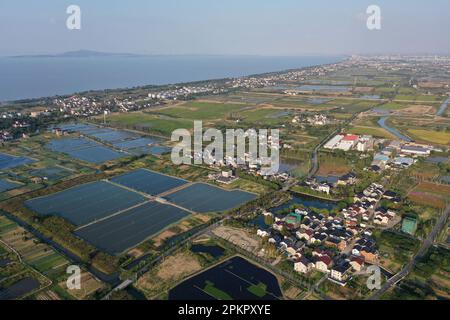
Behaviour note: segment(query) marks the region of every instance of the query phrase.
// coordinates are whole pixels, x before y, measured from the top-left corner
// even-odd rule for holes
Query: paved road
[[[392,277],[376,292],[368,299],[371,300],[376,300],[380,299],[383,294],[404,278],[413,270],[417,263],[426,253],[433,244],[434,241],[446,225],[449,216],[450,210],[450,205],[449,205],[439,219],[428,236],[423,242],[419,250],[412,260],[399,272]]]

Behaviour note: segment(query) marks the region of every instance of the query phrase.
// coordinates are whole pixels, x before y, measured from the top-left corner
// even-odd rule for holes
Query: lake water
[[[225,250],[225,249],[219,246],[213,245],[193,244],[195,245],[192,245],[190,250],[195,253],[206,253],[211,255],[212,257],[217,258],[223,255]]]
[[[317,65],[333,63],[343,60],[344,57],[335,56],[319,57],[310,56],[294,57],[235,56],[106,56],[101,57],[24,57],[18,58],[8,57],[0,58],[0,101],[4,101],[74,93],[89,90],[113,88],[122,88],[146,85],[157,85],[204,80],[233,77],[307,67]]]
[[[169,291],[169,300],[212,300],[216,299],[227,300],[278,300],[283,296],[277,278],[271,273],[251,263],[246,259],[239,257],[234,257],[219,265],[203,272],[183,282]]]
[[[281,205],[274,208],[270,209],[271,212],[276,213],[285,209],[289,208],[293,205],[300,204],[308,208],[324,209],[331,210],[336,207],[337,203],[309,196],[297,194],[292,194],[292,199],[285,203]]]

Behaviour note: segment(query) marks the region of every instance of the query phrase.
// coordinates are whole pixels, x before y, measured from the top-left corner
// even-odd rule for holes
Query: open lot
[[[82,225],[105,217],[117,212],[138,204],[144,202],[145,198],[137,193],[119,187],[104,181],[99,181],[82,185],[47,196],[29,200],[24,204],[41,215],[54,215],[63,217],[76,225]]]
[[[203,183],[196,183],[165,197],[170,201],[176,204],[191,210],[202,213],[211,212],[219,212],[232,209],[256,198],[255,194],[250,193],[238,190],[229,191]]]
[[[144,169],[140,169],[111,179],[112,182],[120,184],[132,189],[152,195],[157,195],[167,191],[171,189],[176,188],[188,183],[186,180],[180,179]]]
[[[159,232],[170,225],[190,215],[190,213],[173,206],[163,204],[156,202],[148,202],[144,204],[102,221],[77,230],[75,234],[91,243],[98,248],[112,254],[117,254],[135,246],[151,236]]]

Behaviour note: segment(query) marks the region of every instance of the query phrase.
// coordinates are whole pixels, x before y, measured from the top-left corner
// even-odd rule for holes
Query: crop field
[[[419,140],[436,144],[445,145],[450,145],[450,132],[445,132],[428,130],[414,129],[408,129],[408,133],[412,134],[415,137]]]
[[[13,182],[10,181],[5,179],[0,179],[0,193],[3,192],[17,188],[21,186],[20,184]]]
[[[143,132],[154,133],[170,137],[171,133],[175,130],[181,128],[189,130],[193,129],[193,121],[182,118],[178,118],[168,119],[164,116],[157,116],[159,115],[140,112],[133,112],[135,113],[120,114],[116,114],[108,116],[108,122],[113,125],[119,127],[143,131]]]
[[[450,201],[450,186],[446,185],[441,185],[428,182],[422,182],[411,191],[408,196],[412,201],[420,205],[433,207],[442,209],[445,208]]]
[[[25,205],[36,212],[41,215],[52,215],[61,216],[76,225],[82,225],[105,217],[117,212],[138,204],[144,202],[145,198],[137,193],[119,187],[107,182],[100,181],[82,185],[47,196],[33,199],[26,201]]]
[[[55,152],[61,152],[67,154],[72,157],[80,160],[95,164],[99,164],[117,159],[126,155],[118,152],[103,146],[96,142],[83,138],[64,138],[62,139],[55,139],[50,142],[47,146],[47,148]]]
[[[129,173],[115,177],[111,179],[112,182],[117,183],[132,189],[151,195],[157,195],[167,191],[171,189],[176,188],[188,183],[186,180],[180,179],[144,169],[140,169]]]
[[[236,112],[246,107],[246,105],[242,104],[229,104],[206,102],[190,102],[172,107],[159,110],[158,111],[159,114],[163,114],[171,117],[178,118],[197,120],[226,119],[228,113]]]
[[[126,250],[139,244],[149,237],[158,233],[172,224],[190,215],[190,213],[173,206],[154,202],[148,202],[139,206],[102,221],[77,230],[75,234],[91,243],[98,248],[112,254],[119,254]]]
[[[165,197],[170,201],[185,208],[201,213],[212,212],[220,212],[232,209],[256,198],[255,194],[250,193],[238,190],[228,191],[203,183],[196,183]]]
[[[391,133],[386,130],[382,128],[377,127],[361,126],[354,126],[349,129],[348,132],[353,134],[364,135],[372,135],[372,136],[380,138],[393,139],[394,137]]]
[[[183,282],[169,291],[169,300],[181,300],[185,299],[194,300],[276,300],[282,298],[282,293],[277,278],[271,273],[251,263],[246,259],[239,257],[234,257],[219,265],[203,272]]]
[[[19,157],[11,155],[4,153],[0,153],[0,170],[10,169],[32,163],[35,161],[31,159],[26,157]]]

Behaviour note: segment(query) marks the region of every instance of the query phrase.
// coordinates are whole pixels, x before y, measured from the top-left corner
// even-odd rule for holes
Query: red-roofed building
[[[355,141],[359,140],[359,137],[357,135],[353,135],[349,134],[350,135],[346,135],[343,139],[345,141]]]

